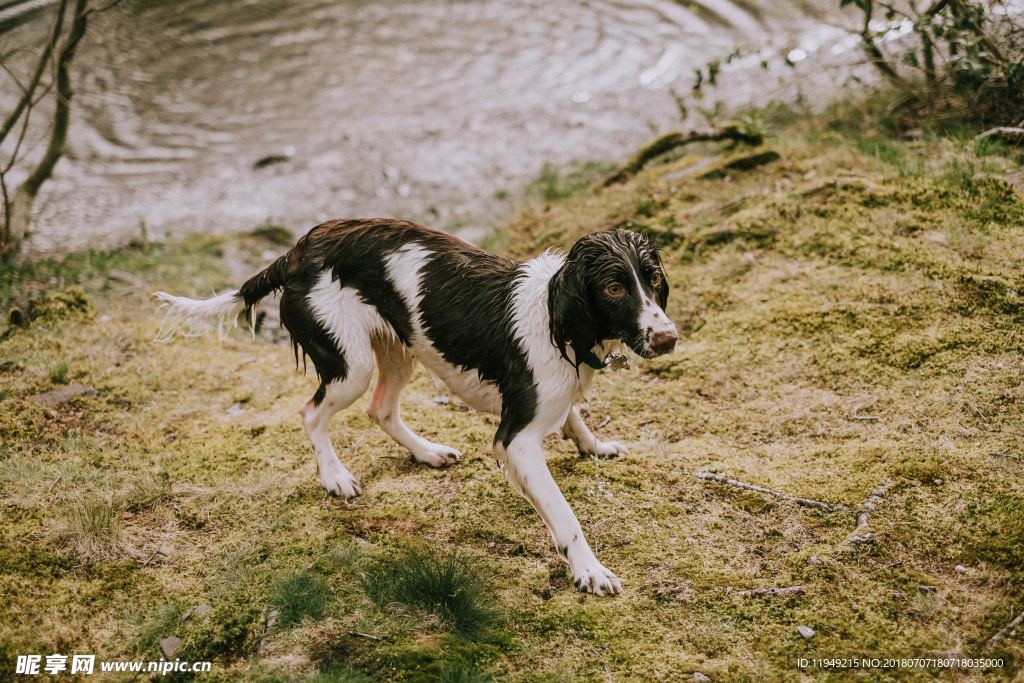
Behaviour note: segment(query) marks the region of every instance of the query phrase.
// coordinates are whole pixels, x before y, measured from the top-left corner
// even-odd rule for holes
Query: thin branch
[[[773,596],[791,594],[802,594],[803,590],[801,585],[794,585],[792,586],[755,589],[740,591],[738,594],[743,597],[752,597]]]
[[[86,30],[88,0],[76,0],[71,31],[59,55],[57,66],[57,101],[53,119],[53,129],[48,146],[36,167],[18,189],[34,199],[42,184],[51,176],[54,167],[63,154],[70,118],[70,102],[73,95],[70,73],[70,66],[75,54],[76,49]]]
[[[1024,145],[1024,127],[1013,127],[1007,126],[1005,127],[998,127],[990,129],[980,134],[977,139],[996,139],[1008,144],[1015,145]]]
[[[795,503],[802,506],[824,510],[830,512],[848,510],[848,506],[793,496],[760,486],[733,479],[726,476],[702,470],[693,475],[700,479],[713,481],[746,490],[752,491]]]
[[[986,649],[992,649],[1001,640],[1007,636],[1012,634],[1014,630],[1024,622],[1024,611],[1022,611],[1003,628],[992,636],[986,643]]]
[[[61,34],[63,19],[68,0],[60,0],[50,37],[40,57],[30,80],[14,109],[0,126],[0,142],[1,144],[22,113],[32,100],[32,95],[48,63]]]
[[[887,479],[878,487],[870,492],[869,497],[860,505],[856,526],[846,540],[851,543],[858,544],[874,543],[875,536],[870,527],[870,514],[881,503],[893,481]]]
[[[906,82],[889,63],[875,42],[870,27],[873,14],[873,0],[866,0],[863,10],[864,14],[864,21],[860,36],[862,44],[862,48],[867,55],[870,61],[881,74],[894,83],[902,87],[907,86]]]

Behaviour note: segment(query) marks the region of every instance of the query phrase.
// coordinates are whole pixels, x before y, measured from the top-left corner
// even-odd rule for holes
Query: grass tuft
[[[48,375],[52,384],[67,384],[70,367],[68,362],[64,360],[61,360],[50,368]]]
[[[466,637],[478,637],[498,621],[498,615],[488,595],[487,587],[458,553],[440,553],[429,549],[410,548],[376,562],[364,573],[361,583],[366,594],[380,607],[399,605],[436,616],[445,626]]]
[[[277,584],[273,592],[271,603],[279,612],[278,625],[282,628],[289,628],[298,624],[307,618],[315,621],[321,619],[331,598],[330,584],[320,576],[303,571],[287,577]]]
[[[73,501],[68,508],[62,535],[65,542],[82,561],[89,563],[112,559],[121,555],[123,551],[123,530],[121,520],[121,509],[110,499],[97,496],[86,496]]]

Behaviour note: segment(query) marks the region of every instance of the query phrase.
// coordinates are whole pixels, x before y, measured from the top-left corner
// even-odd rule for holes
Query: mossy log
[[[603,188],[621,183],[638,173],[649,161],[678,147],[697,142],[709,142],[729,140],[755,146],[762,144],[763,136],[759,133],[750,131],[742,127],[739,123],[731,122],[716,130],[693,131],[686,133],[676,131],[662,135],[642,147],[621,167],[607,176],[602,183]]]

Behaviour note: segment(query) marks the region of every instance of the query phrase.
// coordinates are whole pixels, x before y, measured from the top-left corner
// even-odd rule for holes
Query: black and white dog
[[[550,251],[522,263],[491,254],[451,235],[407,222],[384,219],[330,221],[314,228],[288,252],[239,288],[203,301],[157,293],[179,323],[232,319],[245,310],[251,322],[255,304],[272,292],[281,289],[280,314],[296,348],[312,359],[321,383],[301,414],[316,457],[320,483],[329,492],[349,499],[361,493],[358,481],[338,459],[327,430],[331,417],[357,400],[367,390],[376,359],[378,380],[368,412],[395,441],[411,451],[416,461],[437,467],[456,463],[461,452],[418,436],[401,420],[399,398],[418,361],[445,381],[455,394],[475,408],[501,415],[493,451],[510,485],[534,506],[550,530],[559,555],[570,565],[576,587],[600,595],[621,592],[620,580],[598,561],[585,539],[582,529],[547,468],[541,440],[560,429],[577,444],[580,453],[610,458],[625,452],[621,444],[598,440],[582,420],[578,406],[608,354],[623,344],[645,359],[673,351],[678,331],[665,312],[669,288],[656,247],[644,235],[624,230],[609,230],[582,237],[565,256]]]

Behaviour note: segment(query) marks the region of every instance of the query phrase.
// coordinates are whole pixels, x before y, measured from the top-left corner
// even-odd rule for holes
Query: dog
[[[409,222],[387,219],[331,220],[312,229],[293,248],[239,288],[202,301],[157,292],[178,326],[233,320],[244,311],[251,325],[258,301],[280,290],[280,320],[291,336],[298,364],[299,351],[310,358],[321,383],[300,413],[314,451],[320,483],[327,492],[349,499],[361,494],[359,482],[338,458],[327,431],[331,418],[365,394],[375,365],[379,377],[367,412],[391,438],[410,451],[416,461],[438,468],[457,463],[461,451],[417,436],[401,419],[399,398],[418,361],[443,380],[454,394],[476,409],[501,415],[492,447],[500,468],[512,487],[533,505],[550,531],[559,556],[570,566],[576,588],[599,595],[621,593],[621,581],[593,554],[580,525],[546,466],[542,440],[558,430],[574,441],[581,454],[607,458],[625,453],[622,444],[597,439],[582,419],[579,404],[610,353],[626,347],[645,359],[673,351],[678,330],[665,311],[670,289],[657,248],[647,236],[618,228],[582,236],[565,255],[550,251],[521,263],[487,252],[455,236]]]

